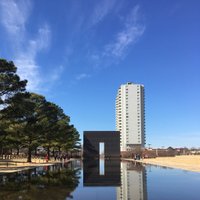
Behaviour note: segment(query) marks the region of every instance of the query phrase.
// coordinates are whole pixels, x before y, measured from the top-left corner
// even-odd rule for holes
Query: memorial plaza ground
[[[167,167],[174,168],[191,171],[200,173],[200,155],[184,155],[180,156],[170,157],[165,157],[149,158],[138,160],[136,161],[145,164],[149,164]],[[43,166],[54,165],[52,164],[61,163],[58,161],[54,161],[54,160],[46,162],[44,159],[34,159],[33,158],[32,163],[27,163],[25,158],[20,160],[13,160],[13,162],[6,163],[6,162],[1,164],[0,167],[0,173],[9,173],[19,171],[23,169],[26,169],[34,167]],[[134,159],[123,159],[125,160],[134,161]]]
[[[200,174],[200,155],[180,155],[182,156],[168,157],[160,157],[154,158],[144,159],[137,161],[145,164],[149,164],[161,166],[167,167],[174,168],[191,171],[195,172],[199,172]]]

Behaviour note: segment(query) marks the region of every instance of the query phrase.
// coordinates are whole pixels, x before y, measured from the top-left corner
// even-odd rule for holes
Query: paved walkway
[[[43,159],[32,159],[32,161],[31,163],[27,163],[27,159],[14,159],[10,160],[0,160],[0,173],[11,173],[20,171],[37,167],[42,166],[48,166],[60,163],[63,163],[60,161],[55,161],[51,160],[47,162]],[[69,160],[65,161],[68,162],[69,162]]]

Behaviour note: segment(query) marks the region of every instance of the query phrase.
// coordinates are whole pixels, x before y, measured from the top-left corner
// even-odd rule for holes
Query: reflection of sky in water
[[[104,159],[100,159],[99,162],[99,170],[100,168],[99,173],[101,175],[105,175],[105,160]]]
[[[173,200],[171,199],[178,200],[199,200],[200,198],[200,173],[198,173],[186,171],[176,169],[168,168],[165,169],[160,167],[148,167],[147,172],[148,200]]]
[[[103,187],[97,187],[93,186],[89,187],[83,187],[83,178],[80,179],[80,183],[77,189],[72,194],[74,199],[77,200],[127,200],[127,199],[134,200],[200,200],[200,188],[199,190],[200,182],[200,173],[196,173],[192,172],[169,168],[164,168],[153,166],[146,166],[146,168],[141,167],[134,164],[128,164],[122,163],[121,168],[121,187]],[[82,178],[83,176],[83,172],[81,172]]]

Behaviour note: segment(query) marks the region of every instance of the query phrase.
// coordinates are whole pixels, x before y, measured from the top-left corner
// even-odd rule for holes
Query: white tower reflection
[[[130,162],[122,162],[121,165],[121,186],[117,188],[117,200],[147,200],[147,192],[146,175],[146,171],[144,167],[138,163]]]

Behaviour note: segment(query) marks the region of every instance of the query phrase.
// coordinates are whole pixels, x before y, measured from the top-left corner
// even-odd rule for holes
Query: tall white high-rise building
[[[116,130],[121,132],[120,133],[120,147],[121,151],[125,151],[130,150],[135,147],[144,147],[145,143],[145,112],[144,91],[144,86],[140,84],[136,84],[129,82],[121,86],[118,90],[118,91],[116,99]]]

